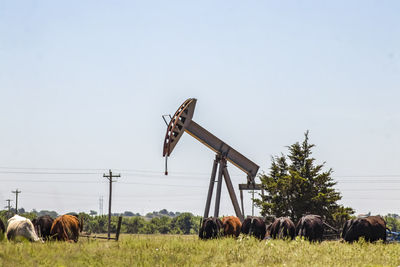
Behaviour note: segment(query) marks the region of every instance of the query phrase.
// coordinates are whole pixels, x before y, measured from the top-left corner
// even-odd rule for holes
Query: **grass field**
[[[0,242],[0,266],[202,266],[321,266],[400,266],[400,244],[371,244],[363,242],[351,244],[345,244],[335,241],[326,241],[322,243],[312,244],[304,240],[288,241],[275,240],[261,241],[246,237],[237,239],[228,238],[216,240],[202,241],[195,236],[147,235],[122,235],[119,242],[111,241],[90,240],[83,238],[77,243],[52,242],[43,244],[26,242],[16,243],[5,241]]]

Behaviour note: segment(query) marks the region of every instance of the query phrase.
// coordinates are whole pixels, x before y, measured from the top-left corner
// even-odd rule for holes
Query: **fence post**
[[[118,223],[117,227],[116,236],[115,240],[118,241],[119,239],[120,232],[122,220],[122,216],[119,216],[118,219]]]

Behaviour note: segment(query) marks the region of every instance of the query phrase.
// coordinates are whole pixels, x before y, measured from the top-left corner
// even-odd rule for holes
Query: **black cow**
[[[358,241],[362,237],[369,242],[374,242],[378,240],[386,241],[386,223],[381,216],[370,216],[365,218],[359,218],[347,221],[343,227],[342,236],[343,239],[348,242]]]
[[[0,218],[0,241],[4,239],[5,234],[6,230],[5,226],[2,220]]]
[[[43,240],[49,240],[51,236],[50,232],[54,219],[52,218],[48,215],[44,215],[34,219],[32,221],[33,224],[36,232],[38,236],[43,238]]]
[[[346,234],[350,227],[354,221],[356,219],[350,219],[348,220],[347,220],[343,226],[342,232],[341,234],[341,238],[344,240]]]
[[[317,241],[321,242],[323,237],[324,229],[323,225],[324,225],[322,218],[318,215],[304,215],[298,222],[296,226],[296,235],[303,237],[311,242],[316,241]]]
[[[207,239],[218,238],[222,233],[223,226],[222,222],[219,218],[215,217],[209,217],[203,219],[199,233],[199,237],[202,239]]]
[[[251,235],[257,238],[262,240],[265,238],[266,234],[266,226],[264,218],[252,216],[249,216],[243,221],[241,231],[244,234]]]
[[[287,239],[289,238],[293,240],[295,237],[296,232],[296,228],[294,224],[289,217],[281,217],[276,219],[275,220],[272,224],[267,227],[269,236],[274,239]]]

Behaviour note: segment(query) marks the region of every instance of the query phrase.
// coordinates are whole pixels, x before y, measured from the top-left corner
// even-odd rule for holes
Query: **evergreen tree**
[[[301,144],[298,142],[288,147],[289,152],[287,156],[283,154],[272,158],[272,162],[269,174],[263,174],[260,176],[262,187],[267,193],[259,199],[254,200],[261,209],[262,216],[290,216],[295,223],[305,214],[315,214],[320,215],[331,224],[339,227],[355,212],[350,208],[345,208],[337,203],[341,198],[341,194],[332,187],[337,184],[332,178],[332,169],[323,172],[324,163],[319,165],[315,165],[315,158],[310,157],[312,153],[311,149],[316,145],[309,143],[308,132],[307,130],[304,141]]]

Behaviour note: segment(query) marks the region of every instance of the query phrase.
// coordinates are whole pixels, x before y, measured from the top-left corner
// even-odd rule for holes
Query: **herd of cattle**
[[[287,217],[276,218],[273,223],[267,225],[263,218],[250,216],[245,219],[242,224],[238,217],[230,216],[221,219],[214,217],[204,218],[198,235],[202,239],[207,239],[216,238],[222,236],[231,236],[238,237],[241,233],[253,236],[261,240],[269,238],[276,239],[293,239],[297,236],[303,237],[310,241],[322,241],[325,227],[333,228],[323,221],[320,215],[306,215],[301,218],[296,225]],[[2,221],[0,219],[0,233],[6,233],[8,240],[17,240],[20,238],[24,238],[34,242],[46,240],[71,241],[77,242],[83,226],[83,221],[79,219],[77,215],[63,215],[53,219],[47,215],[31,220],[21,216],[16,215],[8,220],[7,231]],[[345,241],[350,242],[356,241],[363,237],[366,241],[373,242],[379,240],[386,241],[386,223],[382,217],[378,216],[370,216],[366,217],[348,220],[344,225],[342,231],[341,236]]]
[[[267,225],[263,218],[250,216],[245,219],[242,224],[238,217],[231,216],[225,217],[221,220],[215,217],[204,218],[198,235],[202,239],[208,239],[217,238],[221,236],[231,236],[238,237],[240,233],[251,235],[259,239],[294,239],[298,236],[310,241],[317,241],[321,242],[323,239],[325,227],[338,231],[329,225],[318,215],[306,215],[301,218],[296,226],[289,217],[282,217],[275,219],[273,223]],[[344,225],[341,234],[342,239],[348,242],[358,241],[362,237],[369,242],[380,240],[386,241],[386,223],[381,216],[369,216],[366,217],[348,220]]]
[[[27,218],[17,215],[15,215],[9,219],[7,228],[6,230],[4,224],[0,219],[0,232],[3,236],[5,232],[8,240],[15,240],[26,239],[35,242],[42,242],[45,240],[71,241],[78,242],[79,234],[82,231],[83,221],[79,219],[77,215],[63,215],[54,219],[47,215],[42,216],[32,220],[32,221]]]

